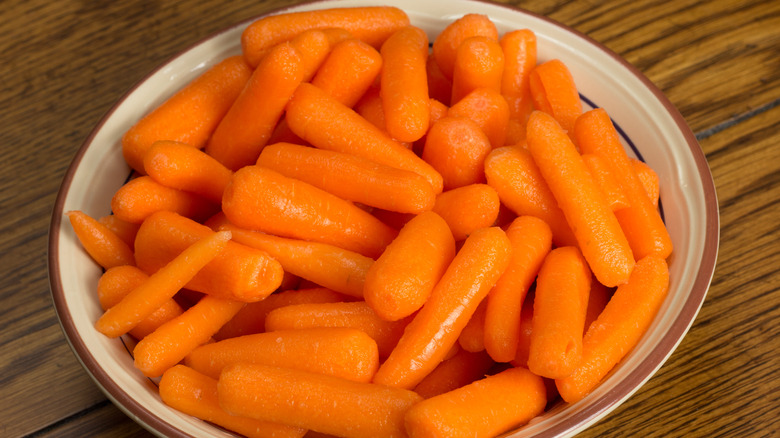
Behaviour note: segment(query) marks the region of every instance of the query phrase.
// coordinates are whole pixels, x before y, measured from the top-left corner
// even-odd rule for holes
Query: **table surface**
[[[717,266],[708,295],[690,331],[664,366],[629,400],[579,436],[586,437],[621,436],[668,436],[751,437],[777,436],[780,413],[780,324],[780,106],[780,1],[615,0],[600,2],[538,0],[503,2],[545,15],[580,30],[623,56],[657,85],[680,110],[700,142],[713,174],[720,206],[721,240]],[[47,274],[47,229],[57,189],[70,161],[95,124],[121,95],[160,63],[204,37],[230,25],[295,1],[143,1],[5,0],[0,12],[0,167],[0,437],[59,437],[63,436],[122,437],[150,435],[107,400],[71,352],[58,323],[50,296]]]

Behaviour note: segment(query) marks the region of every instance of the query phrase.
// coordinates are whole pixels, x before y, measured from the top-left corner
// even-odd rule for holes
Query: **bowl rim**
[[[598,399],[565,420],[534,436],[553,437],[576,433],[588,427],[610,412],[631,395],[660,368],[677,347],[693,323],[704,301],[713,277],[719,249],[720,223],[717,195],[713,177],[705,155],[696,137],[679,111],[662,91],[636,67],[605,45],[584,33],[546,16],[514,6],[485,0],[461,0],[468,2],[482,3],[520,13],[545,22],[563,30],[597,48],[619,63],[649,90],[673,120],[687,145],[697,171],[705,199],[704,224],[705,238],[700,265],[689,294],[677,316],[669,326],[662,339],[674,339],[671,343],[659,342],[644,360],[624,378],[620,385],[606,397]],[[136,401],[108,375],[77,333],[73,320],[65,310],[67,306],[60,273],[59,252],[59,238],[67,194],[82,159],[98,132],[125,100],[150,78],[196,47],[220,35],[248,25],[262,17],[314,5],[325,7],[330,3],[340,3],[340,0],[309,0],[277,8],[242,20],[199,39],[178,51],[144,75],[113,103],[81,144],[68,167],[59,188],[52,212],[48,235],[48,272],[51,296],[60,326],[73,353],[92,379],[112,403],[144,428],[159,436],[186,437],[192,436],[176,428]]]

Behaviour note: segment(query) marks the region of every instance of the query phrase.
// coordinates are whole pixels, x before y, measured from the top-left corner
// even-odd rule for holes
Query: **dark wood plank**
[[[35,438],[52,438],[66,436],[100,438],[138,438],[153,437],[154,435],[133,421],[108,401],[104,401],[48,427],[35,434]]]

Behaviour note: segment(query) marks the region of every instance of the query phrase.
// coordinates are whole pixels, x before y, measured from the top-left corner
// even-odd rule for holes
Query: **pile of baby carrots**
[[[96,219],[75,210],[66,213],[83,247],[104,270],[96,290],[104,312],[94,325],[104,335],[134,340],[133,358],[140,373],[159,380],[160,398],[173,408],[246,436],[449,437],[493,436],[527,423],[559,399],[572,404],[586,396],[634,346],[651,323],[667,292],[671,241],[658,210],[659,180],[651,168],[627,155],[608,114],[602,108],[584,112],[572,73],[557,59],[538,63],[534,31],[524,28],[500,35],[487,15],[468,14],[450,23],[433,41],[395,7],[357,7],[288,13],[264,17],[247,26],[241,40],[243,53],[220,61],[141,119],[122,138],[122,152],[134,175],[112,198],[110,215]]]

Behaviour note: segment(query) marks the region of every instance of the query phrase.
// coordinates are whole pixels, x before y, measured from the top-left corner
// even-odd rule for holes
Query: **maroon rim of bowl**
[[[704,300],[714,273],[719,243],[719,213],[715,186],[707,160],[696,138],[682,115],[657,86],[635,67],[612,50],[587,35],[545,16],[509,5],[500,4],[485,0],[470,0],[479,3],[484,3],[527,15],[554,25],[596,47],[613,58],[643,83],[663,106],[684,137],[697,168],[704,195],[705,207],[705,241],[700,264],[690,295],[662,339],[644,360],[607,395],[594,401],[584,409],[536,435],[540,437],[555,437],[578,431],[582,426],[591,424],[610,411],[631,394],[657,371],[671,354],[691,326]],[[313,0],[275,9],[247,19],[208,36],[187,47],[147,74],[121,97],[103,117],[81,145],[68,168],[61,184],[54,206],[49,229],[48,262],[50,287],[53,301],[60,324],[72,349],[83,366],[110,400],[135,421],[152,432],[171,437],[192,437],[168,423],[136,401],[106,373],[84,343],[77,335],[75,324],[68,312],[60,275],[59,254],[59,236],[66,196],[83,157],[97,133],[116,110],[142,83],[190,50],[219,35],[248,24],[264,16],[283,12],[307,4],[328,3],[332,0]]]

